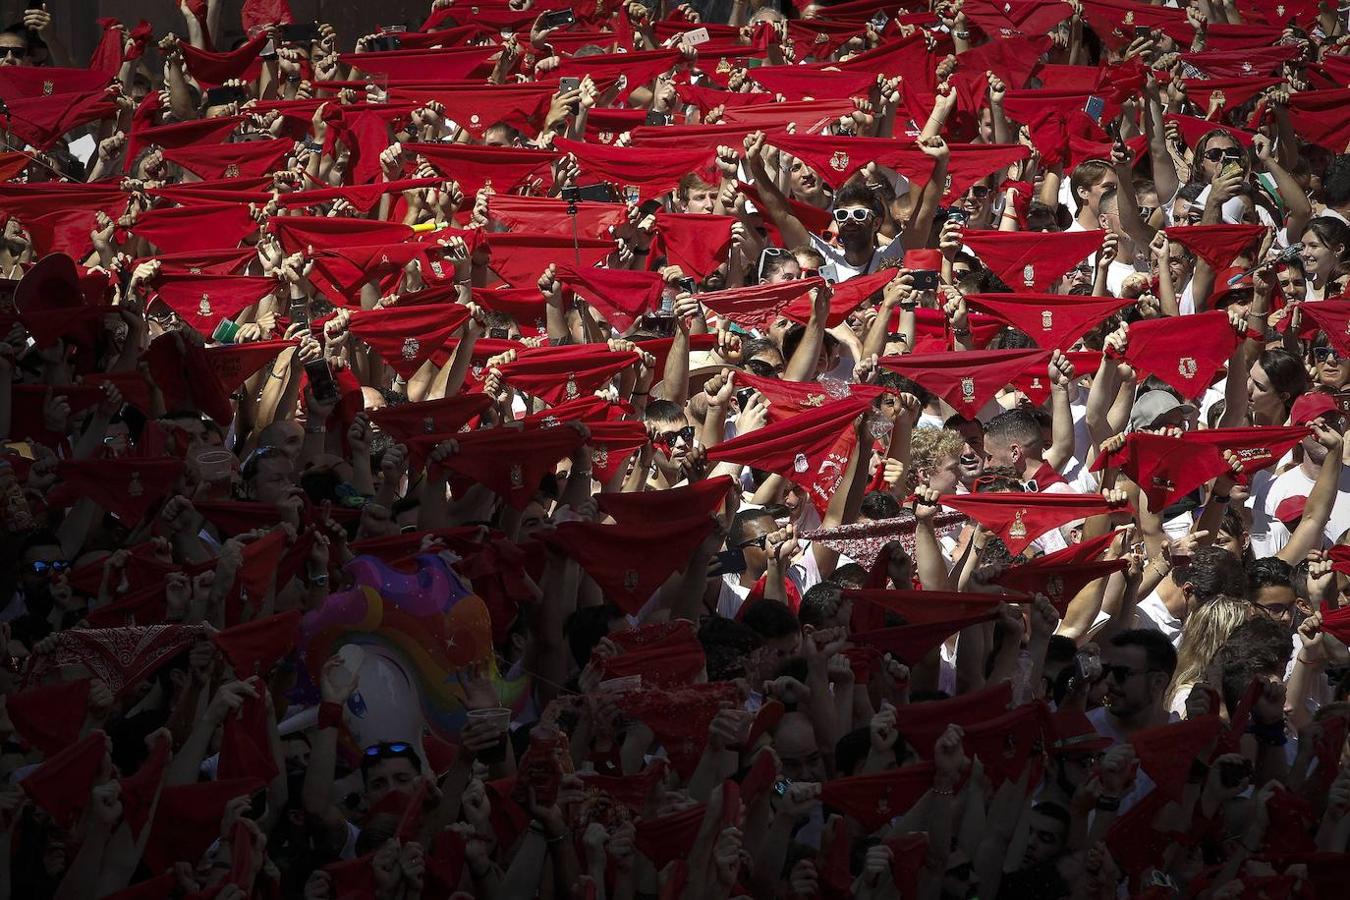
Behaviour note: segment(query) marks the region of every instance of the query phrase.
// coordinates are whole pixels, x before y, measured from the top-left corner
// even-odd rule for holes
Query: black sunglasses
[[[1212,162],[1216,162],[1222,159],[1242,159],[1242,152],[1235,148],[1211,148],[1204,151],[1203,155],[1205,159]]]
[[[682,428],[675,431],[661,433],[655,438],[655,442],[664,444],[668,446],[674,445],[677,441],[682,439],[687,444],[692,442],[695,434],[695,430],[693,426],[687,425]]]
[[[55,560],[50,562],[44,561],[36,561],[30,564],[31,571],[36,575],[41,576],[63,573],[71,568],[71,562],[67,560]]]
[[[0,52],[3,52],[4,56],[8,58],[14,58],[21,59],[25,57],[27,52],[24,48],[6,47],[4,48],[0,48]]]
[[[411,744],[404,742],[380,742],[367,747],[362,754],[368,761],[415,756],[415,752]]]
[[[1314,361],[1318,363],[1322,363],[1335,364],[1339,362],[1339,357],[1335,349],[1331,347],[1318,347],[1313,349],[1312,354]]]

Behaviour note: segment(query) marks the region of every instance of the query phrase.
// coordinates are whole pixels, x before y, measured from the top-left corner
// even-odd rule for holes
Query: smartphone
[[[236,102],[243,103],[249,98],[246,90],[237,86],[218,86],[206,90],[204,102],[207,108],[225,105]]]
[[[559,93],[565,93],[580,90],[581,79],[574,77],[562,77],[559,81]]]
[[[1134,29],[1134,35],[1136,39],[1143,38],[1147,38],[1151,36],[1151,28],[1148,26],[1144,26],[1136,25]]]
[[[400,24],[398,25],[385,25],[380,27],[380,33],[403,33],[409,30],[408,26],[405,24]]]
[[[509,332],[507,328],[498,326],[489,328],[489,338],[501,340],[509,339]]]
[[[611,185],[602,183],[593,185],[578,187],[576,197],[577,201],[600,202],[617,202],[618,197]]]
[[[707,27],[700,27],[684,33],[684,42],[690,46],[697,46],[710,41],[710,36]]]
[[[322,37],[318,24],[314,22],[296,23],[278,26],[279,33],[285,42],[301,44],[316,42]]]
[[[679,292],[691,294],[695,293],[697,285],[695,279],[691,277],[683,277],[677,283]]]
[[[791,780],[785,777],[780,777],[773,783],[773,791],[777,796],[782,797],[786,795],[792,784]]]
[[[820,276],[824,278],[827,284],[833,285],[839,281],[839,277],[837,265],[832,262],[821,267],[819,271]]]
[[[935,270],[916,270],[911,273],[913,282],[913,288],[916,290],[928,291],[937,289],[939,282],[939,273]]]
[[[1231,162],[1224,165],[1221,171],[1222,177],[1230,177],[1236,175],[1241,175],[1242,171],[1242,166],[1238,163],[1231,163]]]
[[[397,50],[401,48],[401,41],[396,35],[388,34],[383,34],[369,40],[369,52],[385,52]]]
[[[1089,96],[1085,104],[1084,109],[1085,114],[1100,124],[1100,121],[1105,109],[1105,101],[1101,97],[1093,96]]]
[[[737,391],[735,395],[739,409],[744,410],[753,399],[756,392],[753,387],[746,387]]]
[[[671,123],[667,114],[652,110],[648,110],[644,124],[650,126],[665,126]]]
[[[306,330],[309,328],[309,312],[307,300],[303,298],[297,301],[293,301],[288,308],[287,316],[292,323],[302,324]]]
[[[544,13],[539,20],[539,25],[540,29],[545,29],[556,28],[575,23],[575,17],[574,12],[570,9],[563,9]]]
[[[658,337],[673,337],[675,330],[675,319],[671,316],[664,316],[657,314],[644,316],[642,320],[644,329]]]
[[[717,554],[710,563],[707,575],[711,578],[729,574],[738,574],[745,571],[747,567],[743,549],[734,548]]]
[[[339,395],[338,386],[326,359],[320,359],[308,363],[304,365],[315,399],[325,401],[337,399]]]
[[[962,210],[953,208],[948,210],[946,216],[946,221],[951,222],[957,222],[963,226],[967,224],[968,220],[968,215]]]
[[[1074,658],[1074,676],[1081,683],[1093,684],[1099,680],[1102,674],[1101,659],[1097,654],[1078,652]]]
[[[868,22],[879,32],[885,28],[889,21],[889,19],[885,12],[878,11]]]

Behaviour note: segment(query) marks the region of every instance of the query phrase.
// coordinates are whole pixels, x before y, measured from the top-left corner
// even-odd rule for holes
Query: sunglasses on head
[[[1236,160],[1242,158],[1242,152],[1236,148],[1211,148],[1204,151],[1203,155],[1205,159],[1212,162],[1216,162],[1222,159],[1231,159]]]
[[[41,576],[63,573],[71,568],[71,562],[66,560],[57,560],[53,561],[36,561],[30,564],[31,571],[36,575]]]
[[[368,747],[363,751],[363,755],[367,761],[371,761],[403,757],[411,757],[416,755],[411,744],[404,742],[379,742]]]
[[[769,247],[765,247],[761,253],[757,268],[757,272],[758,280],[762,280],[768,260],[792,255],[790,251],[784,248],[774,247]]]
[[[833,210],[833,216],[836,223],[843,224],[851,219],[860,223],[868,221],[873,215],[872,210],[864,207],[853,207],[849,208],[837,208]]]

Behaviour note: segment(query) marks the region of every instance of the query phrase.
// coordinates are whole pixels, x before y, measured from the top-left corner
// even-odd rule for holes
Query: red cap
[[[85,718],[91,683],[89,679],[79,680],[36,687],[8,696],[6,708],[14,729],[23,740],[49,758],[77,742]]]
[[[1115,512],[1134,512],[1130,506],[1112,508],[1102,494],[1055,494],[1008,492],[989,492],[975,494],[945,495],[939,499],[942,504],[960,510],[999,536],[1011,553],[1018,554],[1036,539],[1052,529],[1075,520]]]
[[[838,809],[861,825],[866,833],[876,831],[894,818],[907,812],[931,787],[934,773],[933,764],[924,762],[873,774],[859,775],[827,781],[821,787],[821,802]]]
[[[688,778],[696,767],[707,739],[709,724],[723,706],[740,703],[739,691],[734,684],[723,682],[695,684],[673,690],[646,689],[617,695],[616,701],[624,713],[646,725],[665,749],[672,768],[684,778]]]
[[[621,526],[578,521],[562,523],[553,532],[536,535],[539,540],[562,550],[581,565],[601,588],[607,599],[634,616],[672,574],[683,569],[694,551],[717,524],[710,515],[654,524],[629,522]]]
[[[1047,732],[1047,751],[1053,755],[1071,755],[1102,752],[1110,748],[1113,743],[1112,739],[1097,732],[1088,718],[1081,712],[1068,707],[1056,711],[1049,716]]]
[[[884,357],[879,361],[883,367],[912,379],[939,396],[966,418],[974,418],[981,408],[1000,390],[1024,372],[1033,367],[1045,368],[1049,363],[1051,350],[1007,350],[931,353]]]
[[[1133,300],[1110,298],[1098,300],[1054,294],[973,294],[966,297],[971,308],[987,312],[1031,337],[1039,348],[1065,350],[1086,333],[1120,310],[1133,304]]]
[[[1278,504],[1275,511],[1275,517],[1291,530],[1295,527],[1303,515],[1306,507],[1307,497],[1302,495],[1287,497]]]
[[[70,826],[76,816],[89,803],[91,790],[103,778],[108,752],[108,739],[103,731],[96,730],[48,759],[20,782],[21,787],[37,805],[49,813],[58,824],[64,827]]]
[[[1334,399],[1328,394],[1319,391],[1302,394],[1292,405],[1290,417],[1291,422],[1297,426],[1303,426],[1315,420],[1328,414],[1339,413],[1339,408]]]
[[[1219,370],[1230,357],[1239,340],[1224,311],[1212,311],[1193,315],[1137,321],[1129,325],[1129,343],[1123,358],[1143,375],[1155,375],[1173,387],[1186,399],[1194,399],[1210,386]]]
[[[640,316],[647,314],[658,308],[666,284],[661,275],[651,272],[593,268],[579,268],[569,264],[560,264],[557,268],[557,277],[583,299],[595,306],[608,322],[620,333],[629,331]]]
[[[679,265],[686,274],[703,278],[715,270],[726,258],[731,242],[731,226],[738,220],[733,216],[706,214],[669,213],[659,210],[656,215],[656,230],[670,265]]]
[[[1208,263],[1217,272],[1231,267],[1235,258],[1253,246],[1265,233],[1266,225],[1216,224],[1212,225],[1171,226],[1164,229],[1169,239],[1182,244]]]
[[[411,379],[421,367],[469,318],[468,309],[460,304],[398,305],[381,309],[359,310],[351,314],[349,324],[350,331],[366,342],[393,368],[405,379]]]
[[[1044,292],[1056,280],[1101,248],[1105,232],[1100,230],[1070,232],[1029,232],[965,231],[961,239],[1002,281],[1015,291]],[[984,297],[1002,295],[980,295]]]
[[[290,654],[295,647],[302,616],[298,610],[291,610],[277,615],[253,620],[213,634],[211,639],[225,655],[238,678],[246,678],[267,673],[275,665]]]

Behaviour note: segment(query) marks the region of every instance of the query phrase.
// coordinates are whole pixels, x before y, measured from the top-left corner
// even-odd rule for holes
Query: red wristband
[[[319,729],[332,728],[340,728],[343,723],[343,708],[341,704],[330,702],[321,702],[319,706],[318,725]]]

